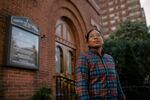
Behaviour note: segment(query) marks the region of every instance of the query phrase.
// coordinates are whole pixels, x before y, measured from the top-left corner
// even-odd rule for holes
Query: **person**
[[[89,50],[87,52],[83,53],[81,53],[77,61],[77,64],[75,68],[76,84],[76,91],[78,98],[78,100],[126,100],[126,98],[121,87],[118,76],[115,66],[114,60],[113,60],[112,56],[109,55],[104,53],[103,50],[103,46],[104,42],[102,34],[96,29],[93,29],[89,31],[86,36],[86,41],[88,45]]]

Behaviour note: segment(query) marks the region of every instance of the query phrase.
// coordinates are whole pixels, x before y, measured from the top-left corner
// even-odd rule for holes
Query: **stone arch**
[[[49,17],[49,34],[47,34],[47,37],[48,37],[48,41],[51,41],[52,43],[50,44],[49,42],[48,46],[50,46],[51,45],[52,48],[55,48],[55,45],[51,45],[51,44],[55,44],[55,39],[52,39],[55,38],[55,26],[58,19],[63,18],[67,19],[67,20],[70,20],[68,22],[72,24],[72,27],[71,28],[73,31],[75,37],[75,41],[78,42],[76,46],[77,49],[76,49],[76,54],[75,54],[76,56],[79,55],[80,51],[83,51],[86,50],[86,45],[85,45],[86,41],[84,39],[85,38],[85,34],[83,34],[87,32],[87,26],[86,26],[87,25],[85,20],[81,14],[81,13],[78,8],[71,1],[71,0],[54,0],[53,3],[51,4],[51,8],[49,9],[50,14],[49,15],[48,17]],[[54,53],[55,52],[55,49],[51,49],[52,54],[51,54],[52,55],[52,58],[51,59],[52,61],[51,61],[52,64],[53,65],[55,66],[55,63],[54,63],[55,62],[54,56],[55,57],[55,53]],[[55,85],[57,85],[55,84],[55,80],[52,80],[53,82],[52,82],[53,84],[52,85],[54,85],[53,87],[53,89],[54,90],[53,92],[55,96]],[[54,70],[53,72],[52,75],[55,75]],[[51,38],[52,40],[49,40],[50,39],[50,37],[53,37],[53,38]],[[76,57],[77,58],[77,57]],[[54,67],[53,67],[54,68]],[[55,98],[54,99],[55,99]]]
[[[50,23],[56,23],[57,21],[60,17],[64,17],[68,19],[69,21],[70,19],[70,21],[74,27],[72,27],[73,30],[75,34],[75,41],[78,41],[79,42],[77,46],[77,53],[79,53],[79,51],[84,51],[86,47],[84,39],[84,35],[86,35],[83,33],[87,32],[87,27],[83,17],[82,17],[81,13],[78,9],[71,1],[65,0],[57,0],[59,1],[54,1],[51,8],[50,13],[51,11],[50,19]],[[55,25],[51,25],[51,30],[50,30],[52,34],[50,35],[55,35],[53,34],[55,30],[54,29]]]

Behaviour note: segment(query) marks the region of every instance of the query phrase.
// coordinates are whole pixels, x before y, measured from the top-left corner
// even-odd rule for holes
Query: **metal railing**
[[[76,100],[75,85],[76,84],[75,81],[60,75],[57,75],[56,78],[56,100]]]
[[[77,96],[75,92],[75,84],[76,84],[75,80],[70,79],[66,77],[59,75],[57,75],[55,79],[56,79],[56,100],[77,100]],[[150,90],[150,86],[148,85],[144,85],[146,86],[124,86],[122,87],[124,91],[124,93],[125,93],[128,100],[148,100],[146,99],[150,100],[147,98],[150,98],[150,94],[149,96]]]

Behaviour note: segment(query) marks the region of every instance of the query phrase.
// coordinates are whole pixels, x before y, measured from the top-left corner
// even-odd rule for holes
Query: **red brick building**
[[[101,31],[100,20],[100,15],[99,10],[96,6],[94,0],[1,0],[0,3],[0,92],[1,90],[0,97],[1,100],[28,100],[35,92],[40,87],[45,85],[51,87],[53,92],[53,99],[55,100],[57,95],[56,90],[56,78],[58,76],[62,76],[68,79],[74,79],[74,68],[77,57],[81,51],[85,51],[87,47],[84,39],[85,33],[93,27],[97,27]],[[40,36],[38,52],[39,57],[38,68],[33,70],[28,67],[22,67],[21,65],[15,66],[8,66],[4,63],[7,59],[12,60],[12,58],[7,57],[8,55],[6,51],[11,48],[6,48],[9,42],[8,37],[10,33],[10,16],[16,16],[26,18],[33,22],[39,29],[39,34]],[[27,43],[24,44],[34,47],[34,42],[29,36],[27,41],[21,35],[16,42],[17,42],[20,47],[26,46],[17,41],[22,41]],[[28,31],[23,32],[22,33],[14,30],[13,33],[14,35],[15,33],[24,35],[28,34]],[[19,57],[32,59],[29,55],[30,53],[27,56],[23,55]],[[16,30],[19,30],[17,26],[15,24]],[[21,30],[25,30],[22,27]],[[29,25],[28,21],[26,24]],[[29,39],[30,42],[27,42]],[[13,43],[10,45],[13,46]],[[25,53],[28,50],[26,49]],[[20,49],[22,48],[16,47]]]
[[[112,32],[117,29],[117,26],[121,23],[127,20],[138,21],[136,20],[143,21],[146,23],[145,14],[142,8],[141,7],[140,0],[110,0],[112,1],[108,0],[96,0],[98,5],[99,5],[100,12],[101,16],[101,23],[103,27],[104,32],[109,35]]]

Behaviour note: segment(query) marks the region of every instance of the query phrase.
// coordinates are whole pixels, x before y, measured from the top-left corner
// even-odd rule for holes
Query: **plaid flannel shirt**
[[[103,54],[103,56],[100,56],[97,52],[92,49],[91,48],[88,52],[81,54],[77,62],[77,65],[75,71],[77,83],[76,88],[76,92],[78,96],[78,100],[124,100],[126,99],[121,87],[119,80],[118,75],[115,68],[115,64],[113,59],[110,55],[106,54]]]

